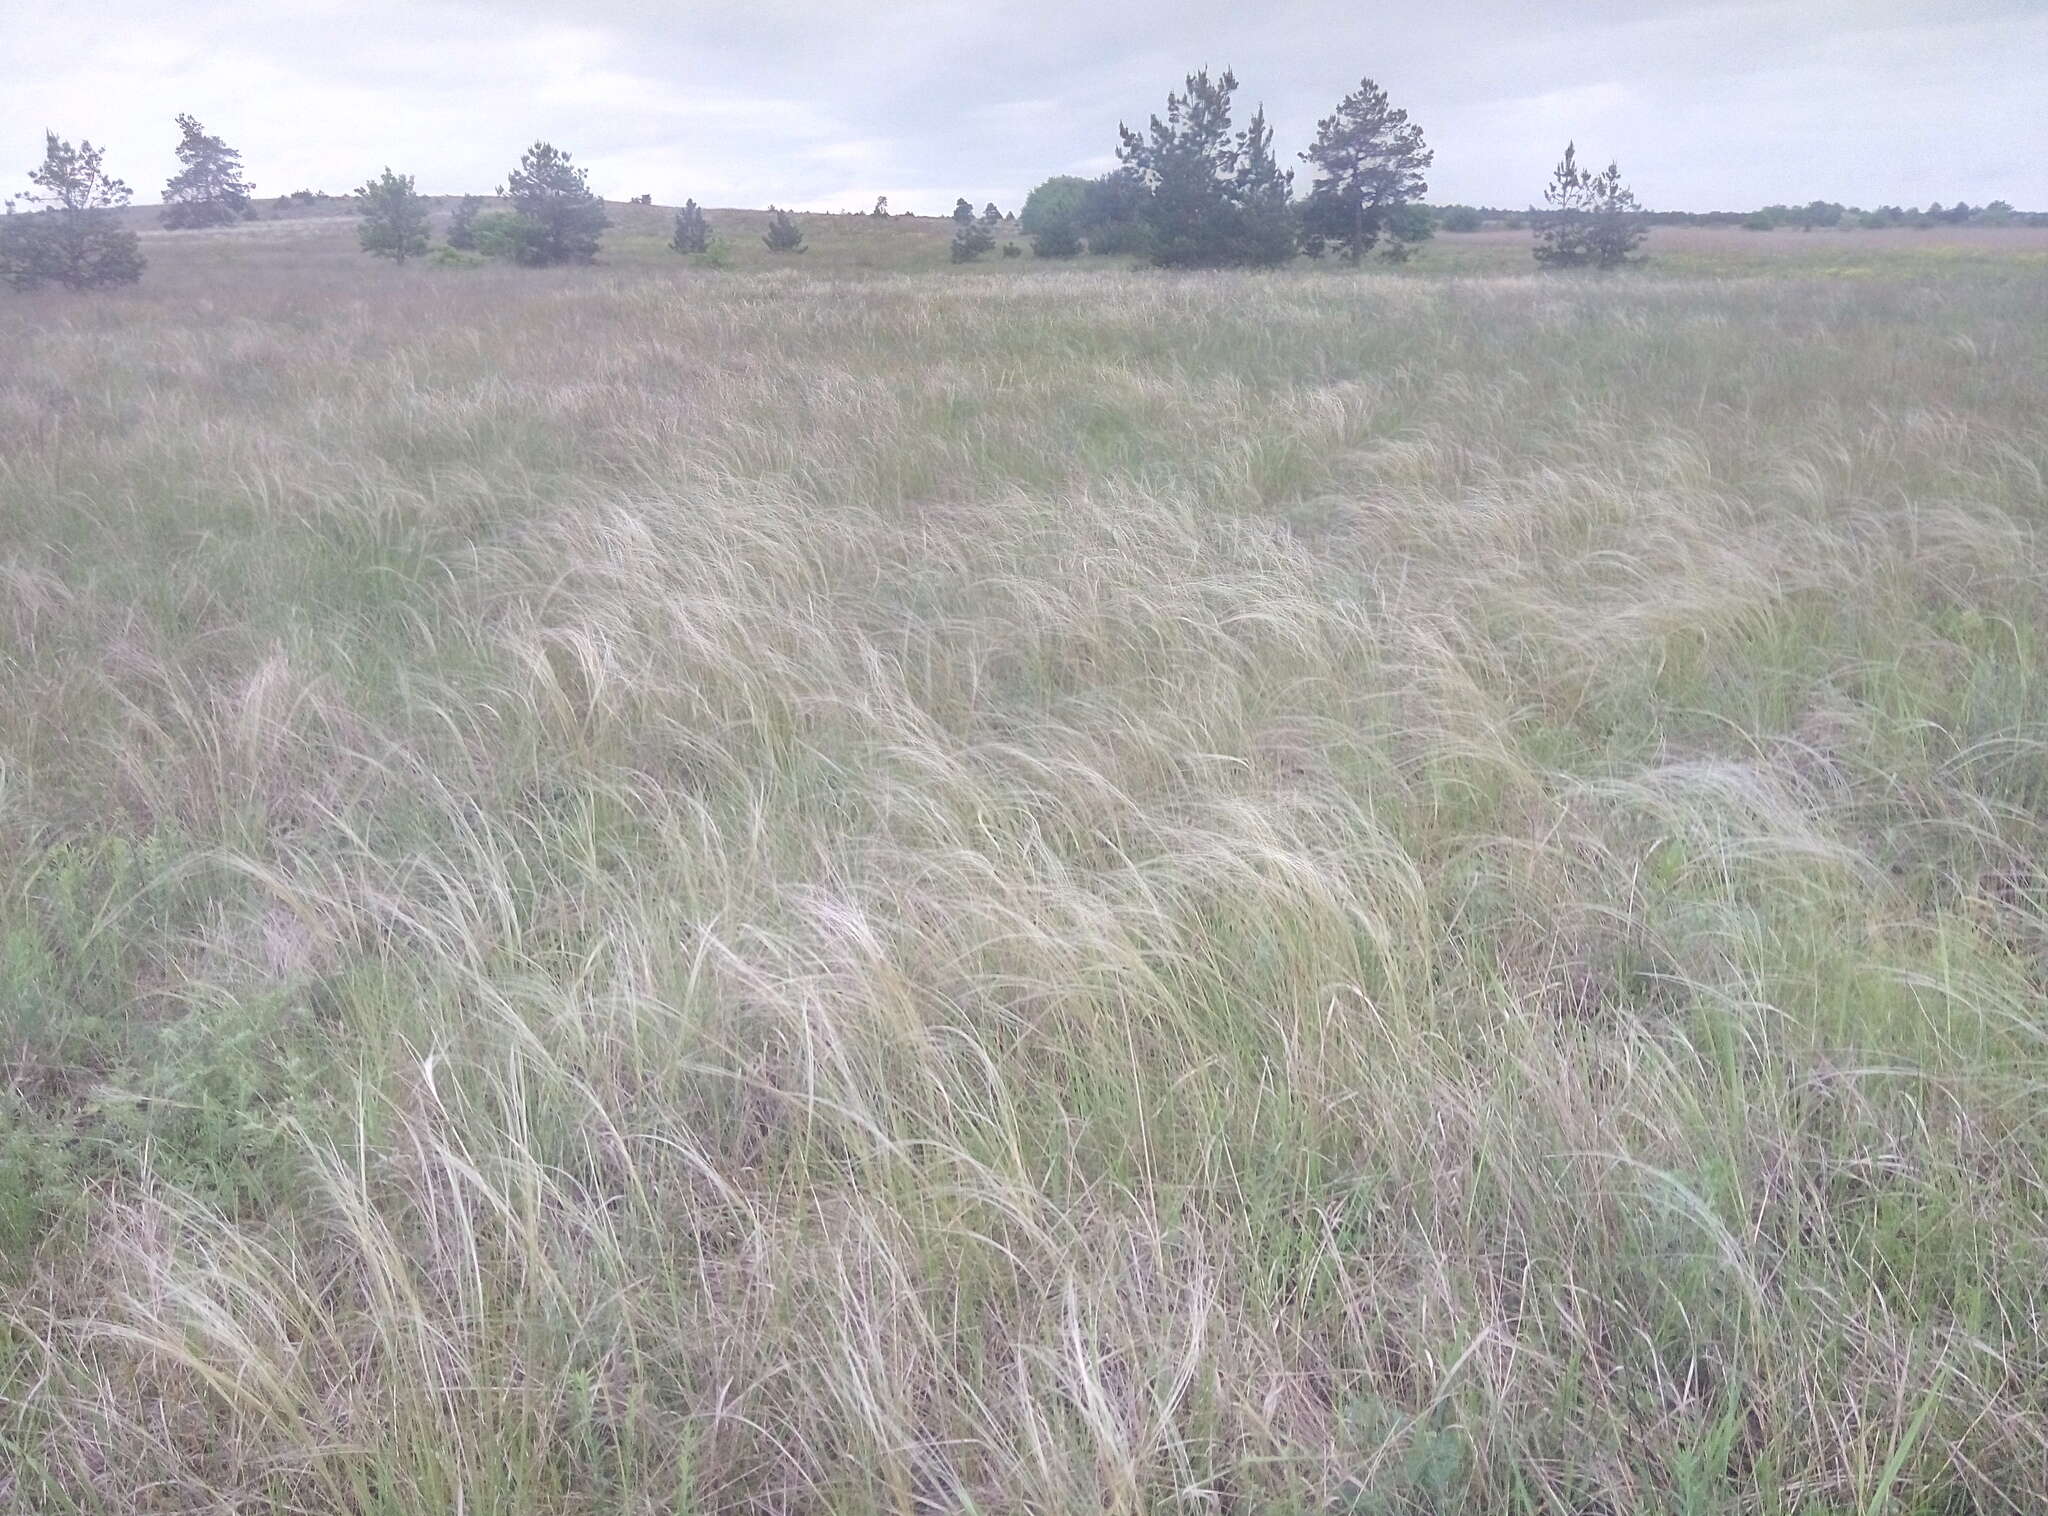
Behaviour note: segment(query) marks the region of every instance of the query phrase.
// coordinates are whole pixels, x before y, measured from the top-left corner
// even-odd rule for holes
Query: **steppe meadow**
[[[814,217],[802,259],[772,259],[748,213],[717,213],[739,256],[709,269],[664,250],[669,210],[624,208],[598,267],[388,266],[358,254],[346,216],[144,237],[150,276],[131,289],[0,297],[0,1510],[42,1513],[693,1516],[714,1512],[1366,1516],[2028,1516],[2048,1501],[2048,232],[1657,232],[1643,267],[1607,276],[1537,273],[1523,233],[1440,236],[1403,269],[1170,274],[1099,258],[947,264],[948,223]]]

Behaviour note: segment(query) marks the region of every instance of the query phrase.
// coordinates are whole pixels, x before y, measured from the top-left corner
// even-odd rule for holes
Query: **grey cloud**
[[[145,198],[170,170],[171,114],[190,109],[243,148],[261,189],[344,188],[388,161],[437,191],[488,187],[536,135],[572,149],[606,192],[746,204],[866,205],[877,192],[924,211],[943,211],[957,194],[1014,204],[1044,174],[1104,167],[1120,120],[1142,122],[1190,67],[1235,67],[1246,106],[1263,101],[1290,151],[1360,75],[1373,75],[1424,125],[1436,150],[1435,197],[1512,204],[1532,199],[1567,136],[1595,157],[1617,156],[1648,204],[1709,207],[1820,195],[1863,201],[2002,197],[2048,208],[2040,77],[2048,76],[2048,11],[2036,0],[1786,0],[1582,0],[1535,8],[1518,0],[1451,0],[1402,16],[1347,0],[1282,0],[1256,9],[1223,0],[1044,0],[1028,6],[953,0],[874,5],[718,0],[683,6],[600,0],[568,10],[527,0],[486,5],[385,0],[275,7],[109,0],[87,25],[10,8],[0,27],[10,86],[0,98],[0,172],[11,186],[34,158],[43,126],[96,139]]]

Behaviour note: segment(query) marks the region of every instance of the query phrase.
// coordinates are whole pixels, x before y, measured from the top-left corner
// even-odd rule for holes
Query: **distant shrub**
[[[471,226],[474,250],[488,258],[532,266],[541,262],[539,244],[541,229],[537,224],[513,212],[498,211],[476,217]]]
[[[1445,209],[1437,216],[1437,224],[1447,233],[1468,233],[1480,231],[1484,225],[1484,218],[1476,208],[1468,206],[1452,206]]]
[[[1025,236],[1035,236],[1048,219],[1061,215],[1073,218],[1078,216],[1091,181],[1078,176],[1062,175],[1047,179],[1033,189],[1027,197],[1019,217],[1019,229]]]
[[[711,270],[724,270],[732,267],[735,260],[729,244],[722,238],[714,235],[702,250],[690,256],[693,267]]]
[[[482,205],[480,198],[474,195],[464,195],[452,213],[446,235],[446,242],[450,248],[467,251],[477,249],[475,223]]]
[[[1750,231],[1768,232],[1773,230],[1776,224],[1773,218],[1766,212],[1758,211],[1748,215],[1739,223],[1742,229]]]
[[[1003,243],[1001,256],[1006,259],[1022,257],[1022,246],[1015,241]]]
[[[651,193],[646,193],[631,198],[629,204],[644,206],[653,206],[653,197]]]
[[[1033,253],[1035,257],[1069,259],[1081,254],[1084,248],[1071,213],[1062,213],[1043,218],[1033,239]]]
[[[769,251],[777,253],[801,253],[806,251],[803,232],[792,213],[770,205],[770,224],[762,240]]]
[[[951,261],[957,264],[976,261],[995,247],[994,235],[988,226],[975,217],[970,210],[966,220],[958,221],[951,247]]]
[[[672,250],[687,255],[703,254],[709,248],[710,230],[702,209],[691,199],[676,213],[671,243]]]
[[[451,247],[446,246],[430,250],[424,260],[429,266],[443,268],[479,268],[485,266],[487,260],[477,253],[464,251]]]

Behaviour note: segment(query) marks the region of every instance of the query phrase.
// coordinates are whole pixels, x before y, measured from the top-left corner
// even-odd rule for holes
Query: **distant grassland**
[[[2027,233],[1660,233],[1650,269],[1607,280],[1535,276],[1520,238],[1440,236],[1412,271],[1184,277],[1017,260],[943,269],[948,224],[812,220],[813,252],[773,270],[741,213],[718,213],[742,266],[706,272],[659,250],[667,213],[635,210],[599,269],[383,268],[330,219],[149,239],[146,282],[106,297],[0,299],[0,1510],[87,1513],[1141,1512],[1740,1516],[2036,1513],[2048,1484],[2048,347],[2039,240]]]
[[[1768,273],[1775,277],[1927,277],[1961,272],[1978,279],[2048,280],[2048,228],[1954,227],[1748,231],[1740,228],[1653,227],[1644,249],[1662,273],[1716,278]],[[800,214],[809,247],[800,255],[774,255],[760,241],[770,219],[766,210],[711,209],[708,219],[735,269],[824,264],[837,272],[946,271],[957,276],[1018,275],[1060,266],[1063,260],[1035,260],[1014,219],[997,230],[998,250],[973,265],[952,266],[949,253],[955,225],[949,217]],[[211,234],[202,241],[159,230],[155,206],[134,207],[120,214],[147,237],[146,251],[181,265],[205,251],[232,263],[245,243],[286,238],[319,257],[357,258],[347,200],[334,198],[280,212],[268,202],[258,202],[264,219]],[[1530,232],[1494,228],[1474,233],[1437,232],[1403,272],[1412,277],[1530,272]],[[601,260],[606,266],[680,265],[685,261],[670,249],[674,208],[607,203],[612,223]],[[459,197],[429,197],[437,242]],[[1297,277],[1344,272],[1332,257],[1319,263],[1299,259],[1291,272]],[[1070,266],[1085,269],[1130,269],[1133,259],[1084,256]],[[1004,242],[1016,244],[1023,261],[1001,257]],[[507,208],[507,202],[484,199],[485,210]]]

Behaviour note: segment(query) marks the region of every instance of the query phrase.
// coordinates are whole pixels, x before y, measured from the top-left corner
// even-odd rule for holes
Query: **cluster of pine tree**
[[[1300,157],[1314,170],[1309,193],[1296,199],[1293,170],[1281,167],[1262,106],[1241,131],[1233,126],[1234,73],[1212,76],[1206,69],[1187,76],[1184,91],[1169,93],[1164,114],[1152,116],[1145,131],[1119,127],[1118,170],[1095,181],[1062,175],[1041,185],[1026,204],[1021,223],[1039,256],[1068,257],[1080,252],[1137,254],[1162,267],[1272,267],[1302,254],[1319,258],[1333,249],[1355,263],[1377,247],[1388,259],[1401,260],[1434,229],[1420,205],[1432,156],[1421,130],[1368,78],[1319,123],[1315,141]]]
[[[1597,172],[1578,166],[1574,144],[1569,144],[1546,189],[1544,210],[1532,214],[1535,231],[1534,257],[1544,267],[1577,267],[1616,268],[1628,262],[1647,233],[1634,194],[1622,184],[1617,163]]]
[[[1281,168],[1262,106],[1241,130],[1232,125],[1235,75],[1192,73],[1142,131],[1119,125],[1118,169],[1095,179],[1056,175],[1033,190],[1016,222],[1036,257],[1062,259],[1087,253],[1141,256],[1164,268],[1272,267],[1298,256],[1403,261],[1437,229],[1476,231],[1491,217],[1519,228],[1523,214],[1457,205],[1433,215],[1423,202],[1433,155],[1421,131],[1370,77],[1340,101],[1299,158],[1313,169],[1308,192],[1297,199],[1292,168]],[[1652,221],[1799,227],[2038,223],[2005,203],[1864,211],[1831,202],[1705,216],[1643,211],[1613,163],[1598,171],[1580,166],[1572,144],[1525,222],[1534,228],[1533,256],[1543,266],[1613,268],[1632,261]],[[0,217],[0,281],[18,289],[104,287],[137,281],[145,265],[138,239],[118,214],[132,199],[127,185],[104,170],[102,149],[50,135],[28,191]],[[485,214],[480,197],[464,196],[448,221],[447,247],[533,266],[593,262],[610,217],[569,155],[546,142],[535,142],[496,193],[510,208]],[[188,113],[177,116],[179,170],[165,183],[160,220],[172,230],[223,226],[258,216],[240,154]],[[353,192],[363,251],[401,264],[428,252],[430,207],[410,178],[388,169]],[[1006,218],[992,202],[979,213],[962,197],[954,208],[953,262],[973,262],[995,250]],[[715,263],[726,255],[694,199],[676,214],[671,248]],[[764,245],[777,254],[806,252],[803,230],[792,213],[771,205]],[[327,199],[311,189],[279,197],[278,209],[291,210]],[[886,195],[869,215],[891,216]],[[1017,242],[1002,243],[1005,257],[1020,253]]]
[[[951,260],[955,263],[971,262],[994,250],[997,242],[996,234],[1003,220],[1001,212],[992,201],[977,215],[969,201],[962,197],[956,203],[952,218],[956,224],[956,231],[950,249]]]

